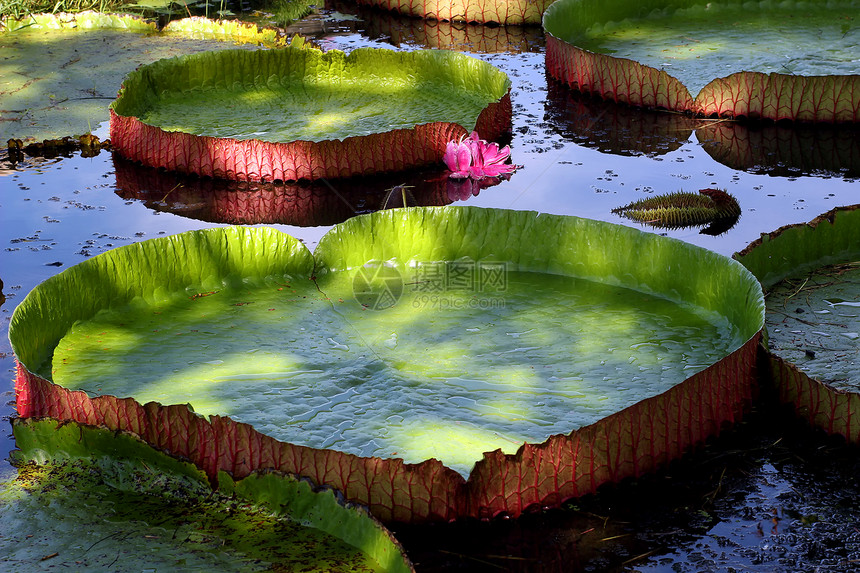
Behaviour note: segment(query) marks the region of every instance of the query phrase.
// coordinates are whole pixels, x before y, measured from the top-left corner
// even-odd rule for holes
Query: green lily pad
[[[240,477],[252,469],[270,467],[308,476],[368,505],[382,519],[419,520],[522,511],[529,505],[492,492],[532,482],[520,472],[560,473],[561,486],[543,483],[542,501],[556,504],[586,487],[580,478],[596,484],[638,474],[718,430],[722,422],[737,419],[750,397],[755,339],[762,322],[761,292],[749,273],[726,258],[683,243],[601,222],[521,212],[464,208],[412,208],[353,218],[329,231],[312,255],[297,241],[272,229],[214,229],[144,242],[103,254],[57,275],[32,292],[16,311],[9,333],[21,365],[18,405],[21,416],[50,415],[63,419],[74,411],[88,412],[86,421],[134,431],[155,445],[190,457],[211,475],[225,469]],[[594,435],[615,440],[619,458],[589,466],[563,461],[566,455],[539,452],[562,447],[574,456],[603,456],[604,445],[571,446]],[[623,425],[647,419],[652,435],[632,440]],[[514,484],[493,477],[499,472],[520,476]],[[152,415],[164,420],[175,432],[145,420]],[[583,477],[566,476],[566,463]],[[190,402],[197,415],[184,406],[159,406]],[[542,456],[546,467],[527,457]]]
[[[769,337],[768,341],[770,350],[800,368],[810,376],[827,382],[835,388],[860,393],[860,260],[854,262],[821,267],[804,277],[782,281],[768,293],[768,310],[766,321]]]
[[[547,35],[547,65],[551,75],[578,90],[638,106],[664,108],[707,116],[758,119],[839,122],[857,122],[860,115],[860,67],[855,56],[860,44],[860,28],[855,20],[860,6],[856,1],[770,2],[699,2],[695,0],[651,0],[633,5],[623,1],[561,0],[547,10],[543,24]]]
[[[454,52],[431,50],[404,52],[366,48],[349,53],[290,48],[267,51],[224,51],[163,60],[130,73],[116,101],[111,106],[111,136],[114,148],[125,157],[153,167],[237,180],[291,180],[357,175],[441,163],[447,143],[474,129],[487,139],[495,139],[510,129],[510,82],[505,74],[488,63]]]
[[[166,57],[229,48],[242,44],[247,48],[283,46],[288,42],[272,30],[235,22],[217,22],[200,18],[190,18],[173,22],[158,32],[154,23],[134,16],[85,12],[77,14],[38,14],[19,20],[8,19],[0,22],[0,44],[4,50],[3,78],[0,93],[0,142],[12,138],[32,138],[38,140],[88,133],[109,120],[109,105],[116,95],[125,76],[139,66]]]
[[[836,208],[807,223],[788,226],[763,236],[735,256],[757,276],[767,290],[767,327],[772,375],[782,401],[794,404],[798,413],[826,431],[843,435],[850,441],[860,443],[860,368],[860,261],[860,206]]]
[[[363,510],[343,503],[331,489],[316,490],[309,482],[284,475],[252,475],[237,483],[224,475],[226,493],[213,495],[204,475],[190,463],[178,461],[154,449],[130,434],[47,419],[39,420],[16,420],[12,423],[18,449],[13,454],[19,467],[19,476],[0,488],[0,516],[4,524],[4,535],[0,537],[2,567],[19,572],[61,567],[77,570],[132,570],[144,563],[153,570],[189,571],[193,570],[254,571],[285,570],[354,572],[411,571],[411,566],[389,532]]]
[[[539,24],[544,11],[551,4],[553,0],[495,0],[488,2],[473,0],[431,0],[427,1],[409,0],[357,0],[357,4],[390,10],[404,15],[433,20],[459,22],[493,23],[505,25]]]
[[[386,37],[394,45],[412,44],[429,48],[452,50],[473,53],[505,53],[538,52],[543,48],[543,31],[537,26],[480,26],[461,21],[457,22],[424,19],[420,18],[406,18],[395,12],[382,11],[371,7],[356,8],[350,0],[329,1],[331,6],[354,12],[371,37]],[[538,18],[534,24],[540,23]]]

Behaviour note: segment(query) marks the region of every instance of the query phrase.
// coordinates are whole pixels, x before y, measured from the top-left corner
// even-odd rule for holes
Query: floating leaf
[[[697,193],[681,192],[659,195],[636,201],[623,207],[617,208],[611,211],[627,218],[657,227],[668,228],[679,228],[684,227],[720,224],[719,228],[726,230],[735,224],[742,211],[736,199],[724,190],[712,189],[703,189]]]
[[[23,20],[0,20],[0,32],[5,56],[14,68],[14,73],[4,73],[4,87],[0,95],[0,109],[4,110],[0,130],[0,142],[12,138],[53,138],[95,130],[109,119],[108,106],[117,93],[125,76],[139,66],[161,58],[244,45],[248,47],[281,47],[289,41],[273,29],[261,29],[252,24],[196,18],[175,21],[159,32],[152,22],[131,16],[85,12],[77,14],[42,14],[29,16]],[[294,39],[292,45],[302,42]]]
[[[759,285],[743,267],[709,251],[626,227],[582,219],[525,212],[450,207],[389,210],[350,219],[326,234],[312,256],[299,242],[270,228],[219,228],[137,243],[92,258],[40,284],[17,308],[9,332],[18,359],[17,406],[21,417],[47,416],[133,432],[156,447],[190,459],[214,481],[222,470],[238,479],[266,467],[308,477],[316,483],[332,485],[386,521],[426,521],[520,513],[530,507],[553,506],[612,482],[653,470],[740,417],[753,394],[755,352],[764,309]],[[451,276],[436,300],[431,288],[443,270]],[[483,274],[480,292],[468,277],[479,268]],[[673,348],[696,353],[692,359],[677,357]],[[353,436],[367,429],[379,428],[375,436]],[[451,457],[449,467],[427,455]],[[184,404],[192,391],[195,414]],[[253,419],[255,410],[278,415]]]
[[[539,24],[544,11],[552,2],[551,0],[494,0],[490,2],[475,0],[358,0],[359,4],[381,8],[397,12],[404,15],[443,21],[494,23],[505,25],[530,24]]]
[[[767,74],[756,72],[740,72],[724,78],[715,79],[701,90],[691,111],[704,117],[723,117],[754,120],[764,119],[777,121],[788,120],[803,122],[852,123],[860,122],[860,75],[832,76],[799,76],[773,73]]]
[[[804,351],[803,357],[792,354],[795,364],[786,360],[783,352],[773,349],[769,353],[770,375],[776,385],[781,402],[792,403],[799,416],[829,433],[842,434],[849,442],[860,443],[860,393],[856,376],[857,346],[852,336],[858,329],[857,311],[850,307],[832,307],[821,300],[815,308],[808,307],[803,289],[810,286],[810,300],[815,301],[814,291],[829,283],[858,302],[857,278],[860,253],[860,206],[834,208],[807,223],[787,226],[762,236],[734,256],[757,276],[765,288],[776,294],[780,288],[792,290],[768,299],[768,311],[773,321],[768,329],[787,329],[776,337],[784,341],[788,337]],[[832,376],[846,379],[837,381],[823,375],[816,358],[844,361],[832,368]],[[804,365],[812,361],[810,374],[804,372]],[[830,323],[828,327],[815,327],[820,322]]]
[[[508,76],[489,64],[458,53],[428,50],[409,52],[364,48],[349,53],[287,47],[279,50],[213,52],[156,62],[130,74],[111,110],[111,138],[114,149],[127,158],[175,171],[238,180],[292,180],[355,176],[441,163],[447,142],[473,129],[492,141],[510,130],[511,113]]]
[[[279,474],[253,474],[238,482],[221,474],[222,490],[235,496],[213,495],[203,474],[195,466],[157,451],[131,434],[50,419],[30,420],[15,419],[12,425],[18,449],[13,452],[20,476],[0,490],[0,514],[5,525],[0,562],[13,569],[51,557],[50,566],[77,569],[133,569],[145,561],[148,566],[169,569],[234,570],[251,571],[277,569],[350,572],[373,571],[404,572],[413,570],[397,541],[365,509],[347,504],[331,488],[316,488],[306,480]]]
[[[857,2],[765,3],[711,2],[650,0],[633,5],[619,0],[560,0],[547,9],[543,22],[547,37],[546,66],[551,75],[577,91],[636,106],[690,112],[700,116],[809,122],[854,123],[860,120],[860,72],[851,53],[857,31],[848,23],[857,9]],[[712,79],[728,69],[737,73]],[[688,90],[701,89],[694,100]],[[778,27],[772,25],[777,18],[782,24]],[[837,51],[844,45],[845,54]]]
[[[29,14],[20,18],[9,17],[0,19],[0,32],[9,32],[21,30],[25,28],[58,30],[63,29],[119,29],[152,33],[156,31],[155,23],[139,16],[124,14],[115,14],[92,11],[86,11],[77,13],[53,13]]]

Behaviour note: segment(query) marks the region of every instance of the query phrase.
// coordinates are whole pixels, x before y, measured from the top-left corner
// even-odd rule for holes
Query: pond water
[[[29,159],[13,166],[2,156],[2,224],[3,336],[0,345],[0,365],[5,373],[3,417],[13,416],[14,360],[5,335],[13,309],[34,286],[67,267],[106,250],[151,237],[235,222],[265,221],[313,246],[338,220],[382,206],[453,203],[583,216],[658,232],[728,255],[779,226],[806,221],[836,206],[857,203],[860,196],[860,134],[855,130],[771,127],[747,128],[721,122],[696,122],[682,116],[640,112],[579,99],[545,76],[540,30],[441,24],[331,5],[341,13],[351,11],[349,20],[329,11],[310,16],[295,26],[328,48],[351,49],[362,46],[459,48],[498,66],[511,76],[514,126],[511,144],[513,162],[524,166],[508,180],[488,189],[441,190],[432,173],[401,174],[353,183],[330,181],[317,186],[239,187],[232,190],[211,182],[183,186],[188,180],[130,166],[106,153],[90,158]],[[469,536],[457,529],[402,530],[403,539],[421,570],[570,570],[622,570],[633,564],[656,570],[699,571],[730,567],[767,571],[810,569],[825,563],[833,571],[850,571],[860,557],[858,462],[856,453],[797,426],[779,412],[757,407],[748,424],[707,446],[703,453],[678,463],[658,475],[610,489],[565,510],[515,523],[469,524]],[[699,228],[658,229],[634,223],[612,213],[612,209],[655,194],[717,187],[736,196],[743,211],[736,225],[718,235],[702,234]],[[14,448],[8,427],[3,432],[3,453]],[[94,129],[96,135],[108,136],[104,125]],[[772,534],[774,518],[783,526]]]

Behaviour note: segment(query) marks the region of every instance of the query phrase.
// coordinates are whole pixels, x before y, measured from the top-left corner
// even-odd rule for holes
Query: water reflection
[[[500,180],[489,178],[478,181],[449,179],[447,171],[439,169],[401,172],[373,177],[292,182],[280,184],[230,181],[184,175],[143,166],[114,154],[116,185],[115,193],[122,198],[140,200],[153,211],[170,212],[188,218],[217,223],[240,224],[281,224],[305,227],[328,226],[342,222],[356,214],[406,206],[442,206],[476,197],[483,189],[499,184]]]
[[[755,173],[791,176],[800,175],[857,177],[860,173],[860,125],[841,126],[827,125],[748,125],[727,121],[705,123],[696,130],[696,135],[704,150],[717,161],[734,169]]]
[[[539,52],[544,47],[544,34],[541,26],[506,26],[479,24],[471,24],[463,22],[445,22],[402,16],[395,13],[362,6],[337,0],[326,0],[326,9],[353,15],[361,20],[363,34],[370,39],[384,39],[398,48],[403,44],[419,44],[428,48],[444,49],[476,53],[502,53]]]
[[[547,75],[547,97],[545,103],[545,118],[560,135],[577,143],[609,154],[631,156],[635,155],[660,156],[679,149],[689,138],[697,121],[682,114],[646,110],[605,101],[576,92]]]
[[[708,155],[718,162],[733,169],[759,174],[790,176],[796,175],[854,177],[860,174],[860,126],[815,125],[747,124],[726,120],[703,120],[675,112],[647,110],[606,101],[576,92],[548,76],[545,118],[560,135],[581,145],[606,153],[625,156],[638,155],[657,157],[679,149],[694,133]]]

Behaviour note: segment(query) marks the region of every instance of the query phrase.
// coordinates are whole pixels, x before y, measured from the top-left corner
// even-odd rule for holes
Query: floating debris
[[[109,149],[111,144],[109,139],[100,142],[99,137],[89,133],[77,136],[67,136],[57,139],[46,139],[42,141],[27,143],[20,139],[8,139],[7,148],[10,159],[15,162],[23,161],[25,154],[32,157],[42,157],[50,159],[63,155],[67,155],[80,150],[82,157],[95,157],[104,149]]]

